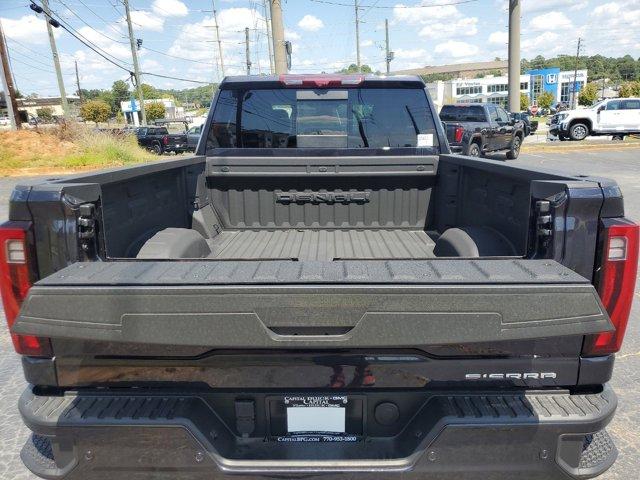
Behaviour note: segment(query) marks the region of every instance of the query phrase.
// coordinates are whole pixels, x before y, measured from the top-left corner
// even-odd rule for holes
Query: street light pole
[[[2,80],[2,85],[10,121],[12,129],[21,129],[21,123],[15,94],[15,90],[10,68],[9,69],[8,55],[5,38],[3,32],[1,18],[0,21],[0,76]]]

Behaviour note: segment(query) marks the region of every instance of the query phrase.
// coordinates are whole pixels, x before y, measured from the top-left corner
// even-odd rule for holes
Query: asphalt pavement
[[[619,397],[618,411],[609,429],[617,444],[620,454],[614,466],[598,479],[605,480],[624,480],[638,478],[640,451],[640,356],[640,287],[636,287],[636,297],[622,350],[617,356],[612,384]],[[625,196],[626,217],[640,221],[640,148],[626,148],[617,150],[593,148],[577,151],[546,151],[538,153],[523,153],[519,159],[509,163],[525,166],[541,166],[549,169],[565,171],[574,174],[594,175],[613,178],[618,182]],[[19,452],[28,435],[28,431],[22,424],[17,411],[18,398],[25,387],[19,357],[14,353],[4,320],[0,317],[0,446],[0,480],[33,480],[37,479],[22,466],[19,457]],[[11,178],[0,178],[0,221],[8,217],[8,199],[14,185],[25,179]]]

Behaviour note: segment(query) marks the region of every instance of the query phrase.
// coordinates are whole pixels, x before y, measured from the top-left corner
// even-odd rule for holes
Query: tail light
[[[615,328],[614,332],[605,332],[586,337],[583,349],[583,354],[588,356],[603,355],[614,353],[620,350],[624,336],[635,292],[635,287],[638,265],[639,233],[639,226],[623,217],[618,219],[604,219],[601,232],[602,242],[601,258],[595,284],[601,300],[606,309]]]
[[[458,127],[455,127],[454,135],[454,139],[456,143],[461,143],[464,132],[464,128],[460,126],[456,126]]]
[[[30,222],[10,222],[0,225],[0,287],[4,310],[9,329],[12,327],[19,313],[22,304],[27,295],[35,277],[35,268],[29,240],[30,232]],[[49,339],[25,335],[11,334],[16,353],[32,356],[51,356],[51,348]]]
[[[283,74],[279,76],[280,82],[286,86],[291,87],[314,87],[318,88],[335,87],[352,87],[360,85],[364,80],[364,75],[348,75],[330,74],[308,75],[293,75]]]
[[[168,145],[169,141],[169,139],[168,135],[164,135],[162,140],[164,145]]]

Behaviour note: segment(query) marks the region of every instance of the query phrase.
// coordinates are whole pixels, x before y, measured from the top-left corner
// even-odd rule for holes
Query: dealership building
[[[506,106],[508,101],[508,77],[488,75],[481,78],[463,78],[429,83],[428,88],[435,103],[440,107],[444,104],[451,103],[491,103]],[[531,105],[537,104],[537,97],[544,92],[552,93],[554,99],[553,104],[561,102],[567,104],[571,103],[575,80],[576,92],[580,91],[587,81],[587,70],[569,71],[562,71],[558,68],[547,68],[531,70],[520,76],[520,91],[528,96]]]

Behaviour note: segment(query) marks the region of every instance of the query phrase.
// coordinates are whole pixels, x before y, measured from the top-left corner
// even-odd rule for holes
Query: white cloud
[[[324,27],[322,20],[312,15],[307,14],[297,23],[298,27],[304,30],[312,32],[318,31]]]
[[[291,41],[298,40],[301,38],[299,34],[293,30],[285,29],[284,35],[286,39]]]
[[[25,15],[17,19],[3,18],[1,19],[6,37],[19,41],[23,41],[29,43],[40,44],[48,42],[46,25],[45,20],[35,15]],[[57,38],[60,33],[58,29],[54,29],[54,34]]]
[[[158,15],[164,17],[182,17],[188,15],[189,11],[186,5],[182,1],[178,0],[155,0],[152,5],[152,10]]]
[[[508,33],[505,31],[495,31],[489,35],[488,42],[493,45],[500,45],[500,46],[504,45],[508,43]]]
[[[571,21],[563,12],[556,11],[552,11],[547,13],[536,16],[531,19],[529,23],[529,27],[531,30],[542,31],[549,31],[559,29],[564,29],[568,30],[573,28],[573,25]]]
[[[444,54],[454,58],[459,59],[467,56],[471,56],[475,55],[479,52],[479,48],[475,45],[466,42],[450,40],[449,41],[441,43],[435,46],[434,51],[435,53]]]
[[[412,7],[402,4],[397,4],[393,10],[394,20],[412,25],[424,24],[431,23],[435,20],[440,20],[455,17],[459,17],[460,13],[454,5],[446,5],[430,8]],[[423,0],[418,4],[423,5],[429,5],[430,1]]]
[[[360,46],[363,47],[370,47],[374,45],[374,43],[372,40],[368,39],[367,40],[361,41]]]
[[[149,12],[138,10],[132,10],[131,13],[131,20],[135,30],[163,31],[164,26],[164,18],[160,17]],[[124,18],[120,22],[125,22]]]
[[[420,49],[405,49],[399,48],[394,51],[394,55],[396,59],[426,59],[429,57],[427,52],[423,49],[419,48]]]
[[[469,17],[467,18],[462,18],[445,22],[439,22],[424,26],[419,33],[420,37],[440,39],[463,36],[472,36],[476,35],[478,31],[477,27],[478,19],[477,17]]]
[[[563,50],[564,46],[560,41],[561,37],[557,32],[548,31],[529,39],[525,42],[521,42],[521,46],[523,53],[530,55],[535,55],[542,54],[547,57],[551,57],[555,54],[559,53]]]
[[[243,64],[245,52],[244,41],[244,31],[246,27],[253,28],[253,24],[264,25],[264,19],[259,10],[241,7],[224,9],[218,12],[218,20],[220,35],[223,40],[223,51],[226,76],[246,73],[246,68]],[[167,53],[180,57],[205,62],[194,66],[194,71],[207,80],[211,79],[217,55],[217,48],[212,41],[215,37],[213,30],[213,18],[209,16],[198,22],[187,24],[181,27]],[[257,62],[256,53],[260,51],[260,62],[262,66],[269,65],[266,43],[259,50],[253,46],[252,53],[253,69],[257,70]],[[266,37],[259,37],[264,41]]]

